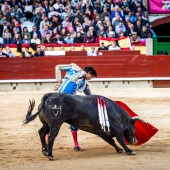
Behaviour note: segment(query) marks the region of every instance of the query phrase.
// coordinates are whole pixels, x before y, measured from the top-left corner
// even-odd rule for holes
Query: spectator
[[[3,46],[0,46],[0,58],[3,57],[9,57],[6,53],[2,52],[3,50]]]
[[[60,33],[60,35],[63,39],[67,37],[66,29],[64,28],[63,27]]]
[[[88,34],[84,36],[84,42],[87,43],[94,43],[95,40],[93,34],[92,36],[90,31],[89,31],[86,33]]]
[[[70,49],[70,51],[75,51],[75,47],[73,46],[71,46]]]
[[[30,42],[29,38],[27,34],[25,34],[23,39],[22,40],[22,44],[30,44]]]
[[[60,46],[60,51],[65,51],[65,47],[64,46]]]
[[[53,31],[49,30],[49,26],[47,25],[45,25],[43,30],[41,31],[41,35],[42,39],[45,38],[47,33],[51,33],[50,34],[52,37],[52,32]]]
[[[29,36],[28,37],[29,40],[31,37],[30,33],[29,32],[27,27],[23,27],[23,30],[21,34],[21,38],[24,38],[25,35]]]
[[[8,46],[6,46],[5,49],[4,53],[10,58],[14,58],[15,56],[12,52]]]
[[[42,43],[46,44],[51,43],[53,43],[53,40],[50,33],[47,33],[45,37],[42,39]]]
[[[33,7],[29,1],[27,1],[24,9],[25,13],[25,18],[26,16],[27,21],[31,21],[33,16]]]
[[[90,51],[87,52],[87,56],[97,56],[97,51],[96,53],[95,48],[96,47],[92,46]]]
[[[104,26],[100,26],[100,27],[97,33],[97,37],[100,35],[102,35],[102,37],[107,37],[107,34],[106,34]]]
[[[100,50],[108,50],[108,47],[105,46],[104,42],[101,42],[101,44],[99,48],[97,49]]]
[[[66,33],[69,33],[71,28],[72,29],[74,30],[74,27],[73,27],[71,22],[69,21],[71,20],[68,20],[66,26],[65,25]]]
[[[5,34],[4,40],[4,44],[13,44],[13,41],[10,34]]]
[[[12,36],[9,28],[8,27],[4,30],[3,37],[4,39],[6,35],[7,33],[11,39]]]
[[[68,44],[73,44],[74,43],[74,39],[72,37],[71,39],[71,34],[69,33],[67,33],[67,37],[63,39],[65,40],[64,41]]]
[[[92,23],[90,19],[89,21],[88,19],[87,24],[84,29],[84,30],[86,34],[89,30],[89,29],[92,25]]]
[[[128,36],[130,36],[134,33],[132,32],[136,32],[134,28],[134,24],[130,24],[129,27],[129,29],[127,29],[127,33],[125,34]]]
[[[54,39],[53,37],[53,43],[59,44],[63,44],[63,38],[61,38],[61,36],[57,33],[55,37]]]
[[[39,28],[41,32],[47,24],[48,27],[49,24],[48,17],[45,16],[41,22],[40,23],[40,27]]]
[[[72,39],[73,37],[73,40],[76,36],[76,33],[72,27],[71,29],[70,27],[69,32],[71,36]]]
[[[81,34],[81,32],[77,32],[76,37],[74,39],[74,43],[83,43],[84,42],[83,38]]]
[[[22,42],[20,36],[21,35],[17,33],[17,35],[16,33],[13,40],[13,44],[21,44]]]
[[[27,58],[31,57],[32,58],[33,57],[32,52],[29,51],[29,47],[27,45],[25,48],[25,51],[20,53],[20,57],[25,58],[26,58],[29,57]]]
[[[30,36],[32,39],[34,34],[35,35],[36,34],[38,39],[42,40],[41,39],[41,34],[39,30],[37,30],[36,26],[32,26],[32,31],[30,32]]]
[[[112,12],[110,16],[111,22],[112,20],[115,16],[115,13],[118,13],[122,20],[123,18],[121,11],[121,8],[120,10],[119,6],[115,6],[113,11]]]
[[[54,46],[50,46],[48,51],[54,51]]]
[[[1,47],[4,43],[4,40],[1,36],[0,38],[0,45]]]
[[[41,42],[39,38],[38,39],[37,34],[34,34],[32,40],[31,38],[31,43],[40,44],[41,44]]]
[[[110,14],[107,9],[107,7],[105,7],[104,6],[103,11],[101,14],[101,21],[102,19],[102,22],[107,15],[110,19]]]
[[[130,36],[131,43],[139,43],[140,42],[140,38],[137,34],[137,32],[133,32],[131,38]]]
[[[118,29],[120,29],[125,35],[126,31],[126,28],[122,21],[121,20],[117,26],[116,25],[115,32],[118,33]]]
[[[139,37],[142,30],[141,22],[139,21],[137,21],[136,24],[135,28],[135,32],[137,32],[137,34]]]
[[[110,38],[114,38],[115,37],[115,33],[112,31],[111,30],[108,34],[109,39]]]
[[[86,51],[85,48],[85,47],[86,46],[82,45],[81,44],[80,51]]]
[[[142,26],[142,29],[140,34],[140,38],[144,39],[149,38],[151,37],[149,31],[148,31],[146,26]]]
[[[89,31],[94,38],[95,40],[97,36],[97,35],[96,31],[95,31],[93,26],[90,26],[89,29]]]
[[[113,41],[109,47],[108,50],[111,51],[117,50],[121,50],[120,47],[119,47],[116,45],[116,41]]]

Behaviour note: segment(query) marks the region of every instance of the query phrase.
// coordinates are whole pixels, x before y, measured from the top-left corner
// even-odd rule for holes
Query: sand
[[[82,149],[82,150],[76,153],[73,149],[73,141],[68,124],[63,124],[54,144],[53,153],[56,161],[49,161],[41,152],[41,146],[38,134],[38,130],[42,127],[38,117],[32,122],[25,126],[22,126],[22,122],[25,118],[26,113],[29,105],[29,99],[35,98],[36,103],[34,113],[36,111],[41,98],[48,91],[18,92],[0,92],[0,170],[28,170],[52,170],[56,169],[63,170],[106,170],[110,169],[129,170],[150,170],[154,169],[161,170],[170,170],[170,88],[158,89],[145,88],[135,89],[122,89],[118,88],[113,90],[105,89],[91,89],[96,94],[100,94],[115,100],[120,100],[124,102],[139,115],[159,129],[158,133],[146,143],[140,146],[129,146],[138,154],[134,156],[127,156],[125,153],[117,154],[114,148],[98,137],[92,134],[78,130],[79,143]]]

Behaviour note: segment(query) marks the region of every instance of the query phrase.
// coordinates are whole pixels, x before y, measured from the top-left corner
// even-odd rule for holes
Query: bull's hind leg
[[[105,135],[100,135],[101,138],[114,147],[118,153],[122,153],[123,149],[117,146],[115,142],[112,138]]]
[[[50,126],[49,138],[48,141],[47,148],[48,156],[49,160],[54,160],[52,153],[52,152],[54,141],[57,136],[61,126],[62,125],[57,122],[56,123],[55,121],[54,126]]]
[[[46,134],[50,133],[49,132],[49,126],[48,125],[42,117],[41,116],[39,117],[40,119],[43,124],[42,128],[38,131],[39,133],[40,138],[42,146],[42,152],[45,156],[47,153],[46,154],[47,150],[47,145],[45,139]]]

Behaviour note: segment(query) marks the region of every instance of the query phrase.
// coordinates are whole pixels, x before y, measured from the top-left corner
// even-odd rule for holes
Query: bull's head
[[[129,125],[125,127],[124,132],[124,136],[125,138],[128,142],[128,144],[136,144],[137,142],[137,140],[135,134],[135,124],[137,120],[144,122],[147,126],[148,125],[146,121],[138,116],[135,116],[131,118]]]

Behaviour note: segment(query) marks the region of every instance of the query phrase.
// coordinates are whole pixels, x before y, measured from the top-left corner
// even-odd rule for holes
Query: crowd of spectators
[[[142,0],[9,0],[0,0],[0,44],[45,44],[52,43],[61,44],[67,43],[71,44],[76,43],[95,43],[99,42],[99,37],[114,37],[118,38],[120,37],[129,36],[132,43],[138,43],[143,41],[147,38],[151,36],[149,32],[151,27],[150,22],[146,19],[145,12],[146,10],[142,3]],[[33,23],[32,29],[33,30],[29,31],[27,26],[22,27],[22,24],[26,21]]]

